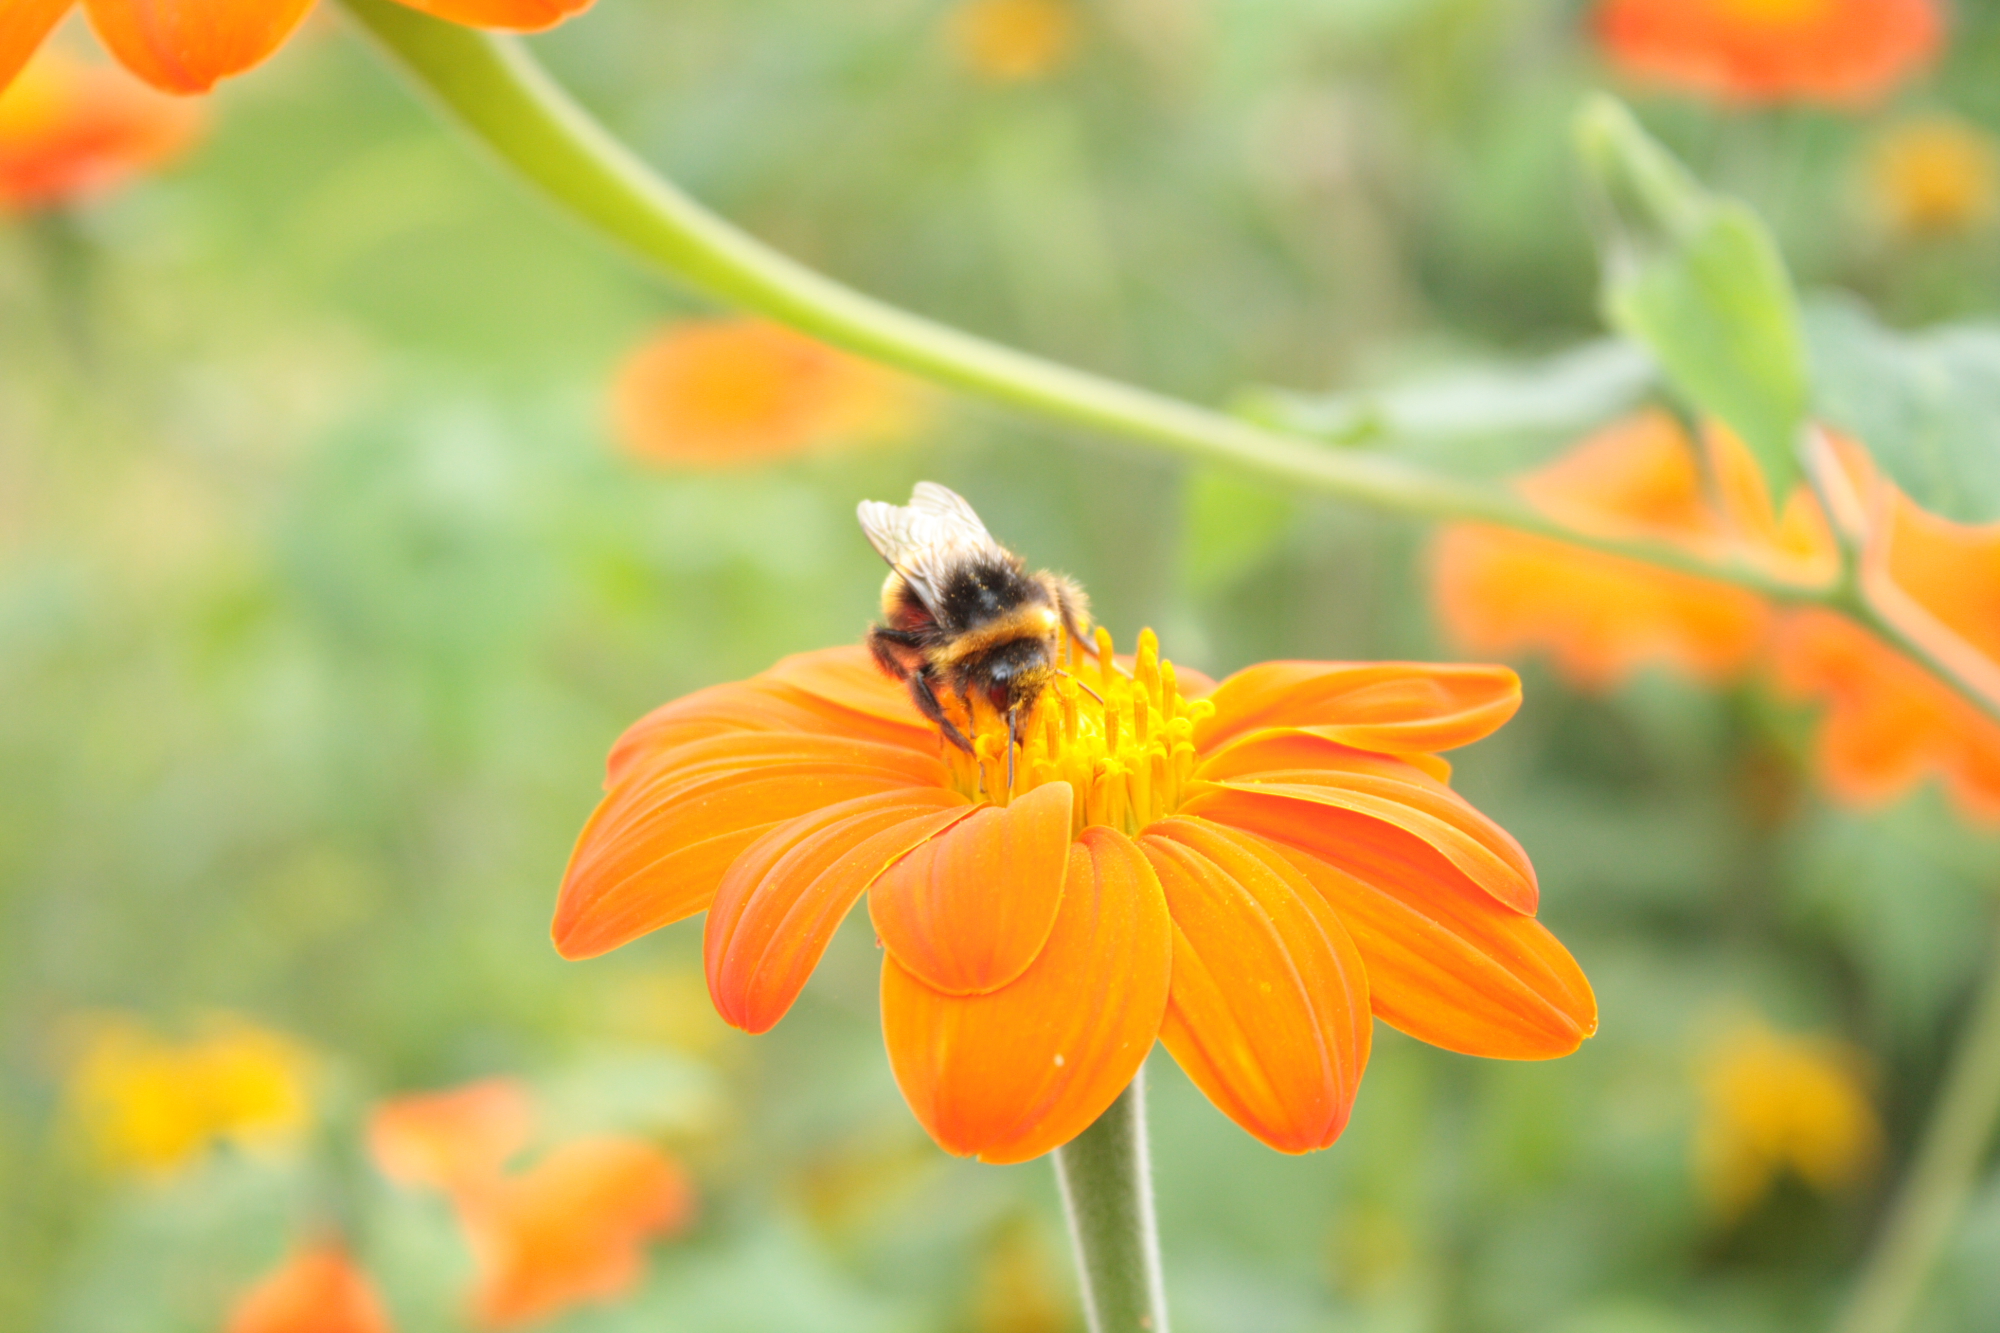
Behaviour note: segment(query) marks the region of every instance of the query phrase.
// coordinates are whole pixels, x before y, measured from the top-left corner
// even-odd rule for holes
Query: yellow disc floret
[[[946,707],[973,742],[973,754],[948,745],[943,748],[955,788],[971,798],[1001,804],[1052,781],[1068,781],[1077,795],[1072,817],[1076,830],[1097,823],[1133,833],[1176,810],[1187,788],[1196,762],[1192,736],[1196,721],[1214,712],[1208,700],[1188,700],[1178,692],[1173,664],[1160,658],[1154,632],[1143,630],[1130,673],[1116,662],[1109,633],[1100,627],[1089,649],[1064,636],[1064,668],[1009,733],[1009,719],[983,699],[949,700]]]

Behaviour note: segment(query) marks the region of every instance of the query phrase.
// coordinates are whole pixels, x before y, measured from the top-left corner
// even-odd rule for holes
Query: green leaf
[[[1809,397],[1806,347],[1793,286],[1773,238],[1755,213],[1740,202],[1710,194],[1614,99],[1599,97],[1586,106],[1577,125],[1584,166],[1607,217],[1602,304],[1607,321],[1654,356],[1671,385],[1699,412],[1719,418],[1735,429],[1755,456],[1774,495],[1785,495],[1799,476],[1796,448]]]
[[[1815,372],[1814,416],[1862,442],[1891,479],[1923,508],[1961,522],[2000,520],[2000,326],[1989,324],[1950,325],[1908,334],[1882,327],[1856,300],[1828,297],[1811,301],[1804,320]]]

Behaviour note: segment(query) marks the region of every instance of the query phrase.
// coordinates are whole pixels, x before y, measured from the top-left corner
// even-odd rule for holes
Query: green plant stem
[[[1510,489],[1470,482],[1379,454],[1338,449],[1009,348],[868,297],[789,259],[699,204],[618,143],[548,76],[519,42],[437,20],[391,0],[343,0],[348,10],[426,94],[548,198],[657,268],[727,304],[751,310],[835,345],[950,386],[1079,426],[1102,430],[1329,496],[1413,517],[1487,523],[1751,590],[1781,603],[1827,606],[1877,629],[1882,618],[1854,607],[1839,579],[1805,580],[1758,560],[1736,556],[1714,558],[1667,542],[1614,537],[1572,526],[1536,509]],[[2000,691],[1965,690],[1963,674],[1941,664],[1925,645],[1898,634],[1906,651],[2000,721]]]
[[[1836,1333],[1901,1333],[1910,1323],[1939,1256],[1970,1195],[2000,1120],[2000,941],[1996,943],[1973,1011],[1961,1036],[1937,1104],[1907,1176],[1855,1286],[1852,1297],[1835,1326]]]
[[[1167,1333],[1166,1307],[1154,1220],[1145,1118],[1144,1069],[1093,1125],[1054,1154],[1058,1178],[1069,1219],[1090,1333]]]

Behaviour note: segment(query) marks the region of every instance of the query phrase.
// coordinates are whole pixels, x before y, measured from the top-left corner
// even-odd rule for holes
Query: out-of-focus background
[[[699,1220],[653,1250],[636,1297],[563,1309],[548,1328],[1048,1333],[1081,1328],[1050,1168],[951,1161],[902,1108],[879,1044],[872,939],[853,921],[788,1019],[762,1039],[730,1032],[706,1007],[696,921],[583,965],[559,962],[546,939],[555,887],[619,730],[666,698],[862,632],[881,577],[851,511],[931,477],[965,492],[1004,541],[1081,579],[1121,642],[1151,624],[1171,657],[1218,674],[1262,657],[1451,657],[1428,604],[1423,529],[915,390],[887,437],[724,470],[661,461],[613,429],[617,367],[665,322],[707,313],[555,216],[427,113],[330,9],[272,62],[211,100],[207,136],[173,166],[82,206],[0,220],[0,1327],[75,1333],[210,1330],[303,1229],[337,1222],[403,1329],[456,1328],[474,1256],[438,1198],[387,1183],[362,1150],[364,1113],[381,1097],[507,1075],[532,1088],[544,1140],[612,1131],[671,1149],[701,1196]],[[1451,368],[1515,362],[1597,339],[1596,264],[1568,127],[1587,89],[1617,88],[1702,177],[1762,210],[1807,289],[1846,288],[1896,325],[1999,314],[2000,14],[1960,4],[1939,65],[1864,109],[1741,108],[1628,85],[1593,45],[1585,6],[1541,0],[997,0],[606,1],[535,49],[625,139],[726,215],[844,281],[985,334],[1207,402],[1246,403],[1458,374],[1462,422],[1442,431],[1492,473],[1538,461],[1630,398],[1617,356],[1555,372],[1520,437],[1478,428],[1486,380]],[[1177,1327],[1188,1333],[1670,1333],[1811,1328],[1830,1311],[1910,1148],[1987,945],[2000,846],[1929,786],[1873,812],[1830,807],[1807,773],[1808,715],[1754,683],[1709,690],[1665,671],[1581,694],[1529,659],[1519,720],[1459,758],[1459,787],[1522,840],[1542,872],[1543,915],[1597,984],[1603,1031],[1566,1061],[1516,1066],[1444,1054],[1382,1029],[1351,1129],[1326,1153],[1286,1159],[1234,1129],[1160,1055],[1151,1065],[1161,1227]],[[2000,1184],[1989,1184],[1955,1233],[1919,1326],[1940,1333],[2000,1328]],[[188,1105],[184,1085],[230,1086],[239,1074],[232,1106]]]

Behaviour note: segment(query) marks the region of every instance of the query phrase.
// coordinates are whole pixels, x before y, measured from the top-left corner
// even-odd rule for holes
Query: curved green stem
[[[1166,1307],[1154,1220],[1145,1119],[1144,1069],[1093,1125],[1053,1155],[1070,1224],[1090,1333],[1167,1333]]]
[[[1938,1257],[1971,1194],[2000,1120],[2000,942],[1996,942],[1983,985],[1950,1067],[1936,1107],[1906,1179],[1873,1250],[1863,1268],[1850,1301],[1835,1327],[1837,1333],[1899,1333],[1909,1326]]]
[[[1616,538],[1572,526],[1537,510],[1511,490],[1467,481],[1378,454],[1337,449],[1009,348],[873,299],[789,259],[699,204],[618,143],[544,73],[520,43],[434,19],[392,0],[344,0],[348,9],[426,93],[549,198],[658,268],[722,301],[791,325],[829,343],[953,387],[1070,423],[1141,440],[1195,459],[1236,467],[1321,494],[1419,518],[1487,523],[1745,588],[1783,603],[1829,606],[1879,628],[1883,618],[1846,600],[1840,581],[1795,578],[1763,561],[1735,556],[1715,558],[1665,542]],[[1939,676],[1963,690],[1968,682],[1926,648],[1889,625],[1892,638]],[[2000,691],[1968,690],[1967,697],[2000,721]]]

